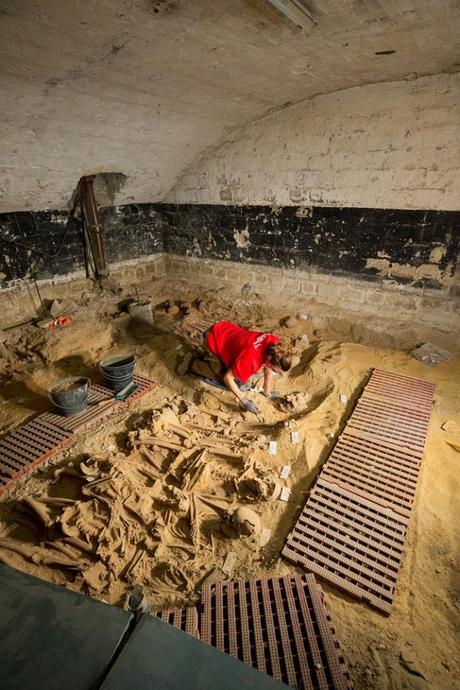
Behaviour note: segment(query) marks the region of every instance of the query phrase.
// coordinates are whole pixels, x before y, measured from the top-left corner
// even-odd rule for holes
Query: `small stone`
[[[179,314],[180,312],[180,308],[178,305],[174,304],[170,306],[169,306],[167,310],[167,314],[173,316],[175,316]]]
[[[40,328],[47,329],[49,329],[53,321],[48,318],[47,319],[43,319],[36,322],[36,326]]]
[[[304,320],[304,321],[309,319],[309,317],[308,313],[301,311],[302,312],[298,312],[297,317],[298,320]]]
[[[296,318],[294,316],[290,315],[290,316],[285,317],[283,321],[283,325],[288,328],[292,328],[296,326],[297,322]]]
[[[436,568],[435,571],[437,574],[441,573],[441,569],[440,568]]]

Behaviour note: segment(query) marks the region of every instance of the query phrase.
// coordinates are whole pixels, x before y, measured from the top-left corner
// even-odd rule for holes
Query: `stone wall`
[[[94,296],[95,285],[93,281],[86,278],[84,271],[74,271],[67,275],[58,275],[51,279],[40,279],[35,282],[28,280],[21,280],[0,291],[0,330],[37,318],[41,311],[41,301],[48,303],[55,299],[70,299],[76,302],[86,293]],[[166,267],[163,253],[137,259],[127,260],[112,264],[110,278],[111,284],[125,288],[135,295],[134,286],[140,284],[150,284],[165,277],[166,273]],[[153,295],[152,286],[147,294]]]
[[[190,167],[163,200],[177,203],[260,204],[382,208],[459,210],[460,182],[458,162],[458,125],[460,114],[460,77],[458,73],[387,83],[375,83],[316,97],[287,107],[231,133],[220,145],[210,150]]]
[[[455,301],[459,296],[460,212],[451,212],[322,207],[285,207],[185,204],[146,204],[103,208],[107,254],[112,278],[125,285],[145,281],[149,276],[168,275],[171,279],[183,277],[179,256],[190,257],[194,275],[202,270],[217,286],[222,276],[231,288],[240,269],[243,282],[253,283],[257,275],[257,291],[268,285],[267,295],[278,294],[283,301],[303,294],[325,304],[338,303],[365,313],[398,312],[432,324],[441,323],[450,332],[455,329]],[[0,291],[3,327],[37,316],[40,301],[33,279],[37,280],[42,298],[48,299],[77,294],[94,287],[83,271],[83,251],[78,226],[71,226],[64,236],[66,214],[25,214],[20,214],[23,224],[16,224],[17,214],[3,216],[7,252],[3,257],[3,284],[7,289]],[[49,254],[36,253],[27,248],[29,244]],[[166,269],[165,256],[171,256],[170,271]]]
[[[460,327],[460,302],[445,289],[416,288],[386,281],[370,281],[348,276],[330,274],[314,270],[280,268],[166,254],[112,264],[111,279],[114,284],[125,288],[125,294],[134,294],[134,285],[139,285],[142,294],[157,302],[167,297],[187,297],[201,294],[203,290],[222,291],[236,303],[241,300],[285,310],[287,314],[295,310],[316,311],[315,324],[320,313],[329,324],[325,337],[342,337],[370,342],[378,342],[389,347],[412,347],[421,342],[430,340],[458,352]],[[40,300],[35,285],[28,280],[0,291],[0,330],[36,317],[40,310]],[[81,271],[49,280],[39,280],[37,284],[42,301],[70,298],[77,301],[86,293],[94,297],[94,285]]]
[[[285,309],[287,314],[298,310],[308,311],[313,306],[317,314],[323,304],[325,312],[335,318],[352,324],[348,337],[354,339],[354,333],[367,331],[371,334],[380,334],[379,342],[390,347],[403,347],[412,348],[425,341],[431,341],[460,353],[460,301],[445,290],[412,288],[394,283],[367,281],[346,276],[333,275],[312,270],[287,269],[170,255],[166,255],[166,272],[169,277],[180,277],[186,289],[220,290],[224,288],[228,296],[236,299],[251,300],[258,304]],[[335,327],[332,320],[329,337],[340,337],[341,327]],[[370,336],[369,343],[376,339]]]

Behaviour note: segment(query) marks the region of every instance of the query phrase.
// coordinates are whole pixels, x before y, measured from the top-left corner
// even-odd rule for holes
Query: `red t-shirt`
[[[212,352],[219,357],[224,364],[230,369],[235,377],[244,382],[259,370],[264,363],[266,349],[271,345],[280,342],[280,338],[273,334],[254,331],[244,329],[229,321],[224,321],[214,324],[209,331],[207,337],[207,345]]]

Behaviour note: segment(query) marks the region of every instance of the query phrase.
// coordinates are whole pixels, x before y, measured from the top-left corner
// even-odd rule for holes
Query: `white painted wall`
[[[100,172],[121,172],[128,176],[114,203],[159,202],[179,177],[203,152],[221,141],[227,134],[285,105],[359,85],[458,70],[458,37],[460,33],[460,14],[454,0],[341,0],[311,1],[317,20],[303,31],[288,25],[261,0],[72,0],[5,0],[0,3],[0,212],[66,209],[80,177]],[[262,186],[269,189],[271,172]]]
[[[191,166],[166,196],[165,201],[184,203],[218,203],[357,206],[361,207],[460,210],[460,77],[458,73],[397,82],[371,84],[317,97],[286,108],[241,128]]]

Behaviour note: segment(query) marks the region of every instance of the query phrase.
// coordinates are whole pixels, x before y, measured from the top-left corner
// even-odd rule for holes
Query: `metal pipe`
[[[94,177],[92,176],[82,177],[80,185],[82,204],[82,209],[86,220],[90,242],[94,260],[97,277],[105,277],[109,274],[105,257],[103,238],[103,226],[101,222],[95,197],[93,185]]]

